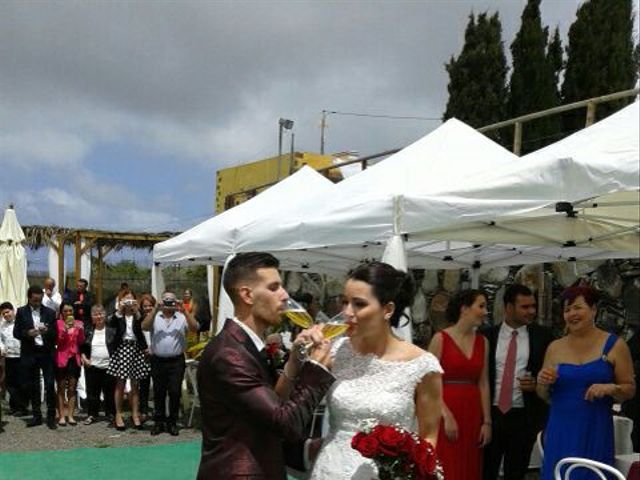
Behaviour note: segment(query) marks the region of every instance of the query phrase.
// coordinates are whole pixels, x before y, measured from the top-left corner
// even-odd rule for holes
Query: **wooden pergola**
[[[58,273],[57,284],[63,289],[64,281],[65,246],[74,245],[74,272],[76,282],[80,279],[81,256],[95,247],[97,251],[97,268],[95,285],[97,302],[101,303],[103,299],[103,274],[105,257],[111,252],[120,250],[125,247],[151,250],[154,244],[168,239],[181,232],[144,233],[132,232],[119,232],[88,229],[78,229],[55,226],[28,225],[22,227],[26,238],[25,244],[33,248],[52,247],[58,252]]]

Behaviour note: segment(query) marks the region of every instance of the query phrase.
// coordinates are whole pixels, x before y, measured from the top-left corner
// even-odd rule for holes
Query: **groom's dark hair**
[[[237,288],[239,283],[249,281],[256,279],[256,271],[261,268],[279,268],[279,262],[272,254],[261,252],[248,252],[238,254],[228,263],[224,271],[222,283],[225,290],[234,304],[237,300]]]

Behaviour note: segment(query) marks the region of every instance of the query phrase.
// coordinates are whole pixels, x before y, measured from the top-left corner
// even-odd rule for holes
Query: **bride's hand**
[[[319,344],[314,345],[312,349],[309,354],[309,358],[321,364],[327,368],[330,368],[331,358],[330,359],[331,344],[328,340],[324,340]]]
[[[492,433],[491,429],[491,425],[484,423],[481,427],[478,444],[480,448],[482,448],[489,444],[491,440]]]
[[[453,415],[444,415],[444,424],[445,434],[448,440],[452,442],[456,441],[458,437],[458,425]]]

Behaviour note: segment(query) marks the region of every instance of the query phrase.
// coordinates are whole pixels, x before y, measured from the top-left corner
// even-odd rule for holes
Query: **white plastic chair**
[[[189,406],[190,412],[187,425],[188,427],[192,427],[195,408],[200,406],[197,384],[197,377],[196,375],[198,362],[190,359],[186,361],[185,377],[185,381],[192,385],[191,386],[193,390],[193,394],[190,399],[190,404]]]
[[[570,480],[570,476],[573,470],[580,468],[585,468],[593,472],[602,480],[608,480],[608,479],[604,472],[606,472],[612,475],[618,480],[626,480],[623,474],[616,469],[606,464],[585,458],[575,457],[567,457],[558,462],[554,470],[554,476],[555,480]],[[562,477],[561,470],[566,465],[567,467]]]
[[[542,430],[540,431],[539,431],[536,437],[536,445],[540,453],[540,456],[542,460],[544,457],[543,437],[544,431]]]

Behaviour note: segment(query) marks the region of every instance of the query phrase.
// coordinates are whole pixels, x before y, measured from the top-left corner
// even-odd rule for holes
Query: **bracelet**
[[[490,421],[485,421],[481,424],[483,425],[492,426],[492,422]]]

